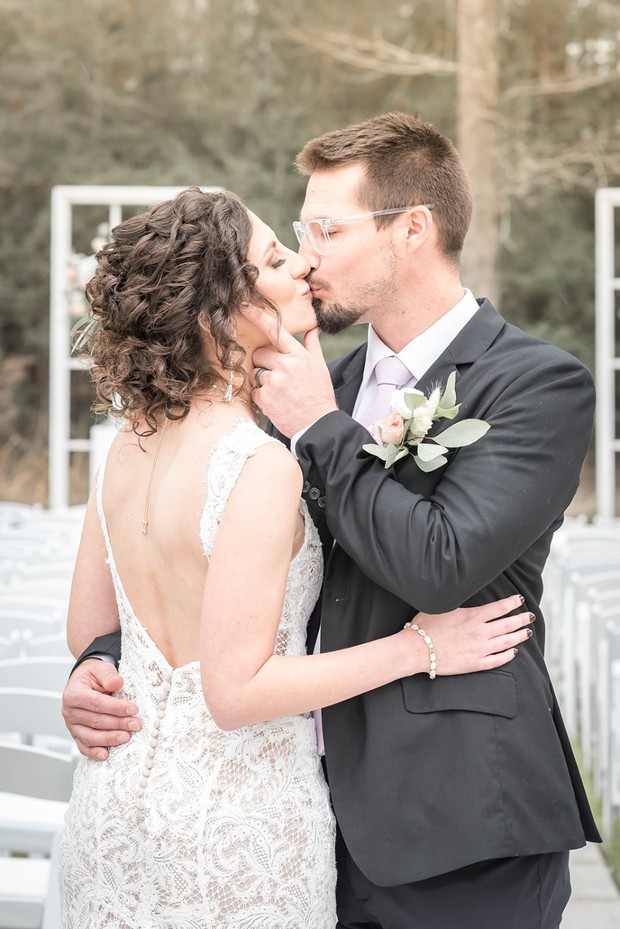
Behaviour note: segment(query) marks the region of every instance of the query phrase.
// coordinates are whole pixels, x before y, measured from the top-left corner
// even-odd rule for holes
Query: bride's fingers
[[[493,654],[504,652],[513,649],[523,642],[527,641],[533,634],[533,630],[528,627],[517,630],[518,631],[491,639],[488,645]]]
[[[496,654],[489,655],[480,661],[480,670],[491,670],[505,665],[513,660],[517,656],[519,651],[517,647],[514,647]]]
[[[513,611],[523,605],[524,599],[521,595],[516,594],[509,597],[479,606],[475,607],[464,608],[471,616],[474,620],[488,622],[500,618]]]
[[[502,618],[487,624],[484,628],[484,633],[489,639],[493,640],[498,637],[507,635],[529,625],[534,622],[536,618],[533,613],[521,613],[511,616]]]

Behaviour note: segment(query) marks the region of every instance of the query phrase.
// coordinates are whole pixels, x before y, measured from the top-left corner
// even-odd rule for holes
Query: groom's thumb
[[[322,348],[320,342],[320,331],[319,327],[315,327],[307,331],[304,338],[304,346],[309,353],[316,354],[318,353],[322,355]]]
[[[119,673],[114,664],[103,660],[98,659],[93,661],[88,669],[93,680],[95,687],[103,692],[113,693],[121,689],[124,683],[123,677]]]

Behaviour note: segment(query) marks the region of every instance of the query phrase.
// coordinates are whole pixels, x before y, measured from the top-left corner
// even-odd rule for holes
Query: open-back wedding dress
[[[335,922],[334,822],[316,748],[314,724],[310,716],[291,716],[226,732],[217,729],[204,703],[198,660],[173,669],[147,633],[125,595],[114,560],[102,505],[103,466],[98,479],[98,508],[116,594],[122,632],[121,673],[126,684],[121,695],[138,704],[143,726],[126,744],[112,748],[105,763],[82,758],[78,766],[62,844],[61,873],[64,929],[333,929]],[[304,544],[290,566],[275,652],[284,655],[305,655],[306,626],[321,586],[322,560],[319,536],[302,502],[305,525]],[[226,502],[246,460],[265,442],[274,441],[246,419],[218,441],[210,457],[205,476],[206,496],[199,529],[205,555],[209,557]]]

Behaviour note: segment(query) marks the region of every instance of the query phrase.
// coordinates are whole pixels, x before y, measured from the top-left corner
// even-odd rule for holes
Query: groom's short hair
[[[460,156],[452,142],[429,123],[414,115],[401,112],[391,112],[343,129],[332,131],[307,142],[297,157],[295,163],[299,172],[305,175],[324,172],[351,164],[360,163],[365,167],[366,177],[358,192],[359,202],[370,210],[379,210],[419,204],[432,204],[441,249],[447,257],[458,259],[471,220],[472,202],[470,183]],[[388,225],[395,217],[376,217],[378,227]]]

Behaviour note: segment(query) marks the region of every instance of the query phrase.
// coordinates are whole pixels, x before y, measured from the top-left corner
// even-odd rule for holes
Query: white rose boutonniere
[[[471,445],[485,434],[491,426],[483,420],[473,419],[463,420],[449,427],[437,436],[427,437],[428,432],[434,422],[440,419],[455,419],[461,405],[456,403],[456,393],[455,388],[456,372],[451,372],[443,392],[439,386],[433,389],[428,397],[415,388],[405,388],[392,392],[389,414],[369,428],[376,443],[362,446],[365,451],[383,460],[387,469],[397,461],[411,454],[421,471],[430,472],[448,463],[445,453],[450,449]]]

